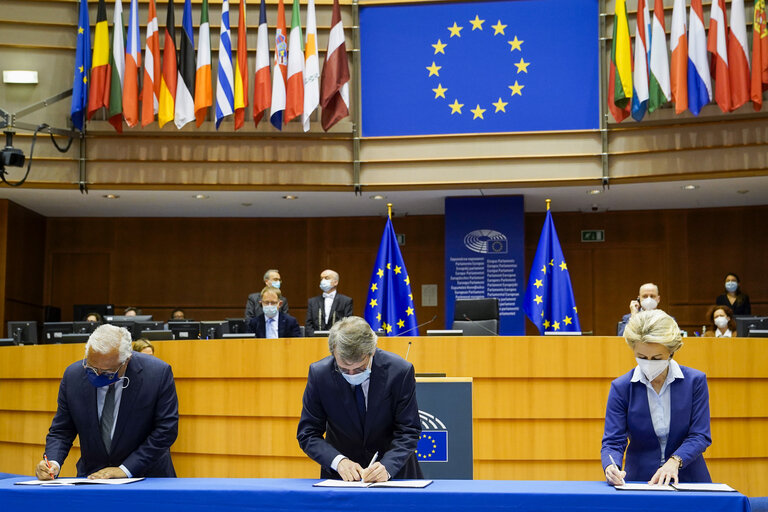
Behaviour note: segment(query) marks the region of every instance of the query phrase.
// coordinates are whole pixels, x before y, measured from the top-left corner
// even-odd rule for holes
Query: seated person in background
[[[618,326],[617,331],[617,336],[622,336],[625,328],[630,318],[639,311],[648,310],[653,310],[657,308],[661,299],[659,292],[658,286],[652,283],[645,283],[639,288],[638,297],[630,302],[629,307],[629,313],[623,316],[621,321]]]
[[[262,316],[261,303],[261,293],[253,293],[249,295],[246,305],[245,314],[246,325],[253,317]],[[268,269],[264,275],[264,279],[265,287],[271,287],[280,290],[282,281],[278,269]],[[282,295],[282,304],[280,307],[280,312],[287,314],[289,310],[288,305],[288,300]]]
[[[170,320],[173,321],[185,320],[185,313],[183,309],[177,308],[171,312]]]
[[[714,337],[736,337],[737,333],[737,327],[734,319],[732,310],[727,306],[713,306],[708,309],[707,316],[708,322],[707,329],[703,336]]]
[[[712,482],[702,454],[711,443],[709,396],[706,376],[703,372],[679,365],[672,357],[683,344],[680,330],[674,319],[661,310],[640,311],[630,318],[623,336],[633,352],[638,365],[612,382],[608,397],[601,457],[606,478],[610,484],[617,485],[627,481],[646,481],[650,484],[667,484],[673,482]],[[627,451],[623,472],[620,466]]]
[[[96,312],[91,312],[86,315],[86,316],[84,320],[88,322],[92,322],[100,324],[102,323],[102,318],[100,314]]]
[[[133,351],[137,352],[146,353],[144,354],[154,355],[154,347],[147,339],[141,338],[132,343],[132,347]]]
[[[320,274],[321,279],[319,287],[324,293],[309,299],[305,325],[305,336],[311,337],[316,330],[327,330],[339,320],[353,315],[353,301],[350,297],[337,293],[337,288],[339,281],[339,274],[333,270],[327,269]]]
[[[266,338],[270,339],[281,338],[301,337],[301,332],[297,320],[287,313],[281,313],[279,310],[282,302],[279,289],[271,287],[265,287],[260,294],[260,303],[262,314],[254,317],[249,321],[248,326],[249,332],[255,333],[257,338]]]
[[[733,273],[727,273],[725,280],[725,289],[726,293],[718,296],[715,303],[718,305],[729,306],[732,310],[734,315],[751,315],[751,306],[749,296],[741,291],[739,277]]]
[[[136,316],[141,314],[141,310],[135,307],[126,307],[123,314],[125,316]]]

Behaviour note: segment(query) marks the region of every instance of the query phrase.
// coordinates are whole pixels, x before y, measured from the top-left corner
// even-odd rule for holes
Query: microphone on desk
[[[470,318],[465,314],[462,314],[463,318],[467,321],[477,325],[477,326],[486,331],[491,335],[494,336],[498,336],[498,333],[497,333],[486,327],[481,323],[473,320]]]
[[[394,337],[397,337],[412,331],[429,324],[437,319],[437,315],[434,315],[433,318],[428,321],[416,326],[401,333],[399,333]],[[407,361],[412,343],[413,342],[409,340],[407,349],[406,354],[404,359]]]

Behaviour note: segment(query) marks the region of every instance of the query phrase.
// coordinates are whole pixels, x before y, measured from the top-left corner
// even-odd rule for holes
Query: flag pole
[[[546,210],[548,211],[550,210],[551,200],[552,199],[546,199]]]
[[[391,221],[392,212],[392,208],[393,204],[391,203],[387,203],[388,213],[388,217]]]

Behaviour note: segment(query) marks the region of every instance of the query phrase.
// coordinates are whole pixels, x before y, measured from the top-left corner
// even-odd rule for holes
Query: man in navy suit
[[[320,287],[323,293],[309,299],[305,325],[305,336],[309,337],[313,336],[315,330],[328,330],[335,323],[353,314],[353,299],[337,292],[339,280],[339,274],[333,270],[327,269],[321,273]]]
[[[321,477],[357,481],[376,482],[397,479],[423,478],[415,452],[421,433],[413,365],[396,355],[376,348],[377,337],[363,318],[351,316],[335,324],[329,332],[329,348],[331,355],[310,365],[309,373],[303,399],[303,408],[297,431],[297,439],[303,451],[321,466]]]
[[[248,328],[248,332],[254,332],[258,338],[266,338],[270,339],[281,338],[301,337],[301,332],[297,320],[292,316],[286,313],[280,311],[282,303],[281,295],[279,289],[271,287],[265,287],[260,294],[260,305],[262,309],[262,313],[254,317],[249,321]]]
[[[132,352],[131,335],[126,329],[111,325],[101,325],[91,335],[85,347],[85,359],[72,364],[66,369],[60,384],[57,409],[46,439],[46,454],[49,461],[40,461],[36,467],[36,475],[41,481],[56,477],[77,435],[80,439],[81,457],[77,465],[77,477],[102,478],[149,477],[176,477],[169,450],[178,434],[178,403],[172,370],[168,364],[150,355]]]

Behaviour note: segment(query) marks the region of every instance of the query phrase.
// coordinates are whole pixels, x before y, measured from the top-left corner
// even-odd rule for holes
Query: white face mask
[[[372,360],[371,356],[367,368],[362,372],[352,375],[340,372],[343,378],[350,384],[354,386],[359,385],[369,379],[371,372]]]
[[[641,307],[645,310],[647,311],[656,309],[658,302],[652,298],[651,297],[647,297],[643,299],[642,299],[640,303]]]
[[[727,292],[734,293],[738,288],[738,283],[735,281],[729,281],[725,283],[725,288]]]
[[[263,306],[263,311],[266,317],[271,318],[275,317],[277,315],[278,311],[278,306],[272,305],[265,305],[267,306]]]
[[[322,291],[327,293],[328,292],[332,289],[332,284],[330,280],[328,279],[322,279],[319,286]]]
[[[657,377],[663,373],[669,367],[669,359],[659,360],[652,360],[636,358],[638,365],[643,373],[649,381],[653,381]]]
[[[715,318],[714,319],[714,323],[717,327],[722,329],[726,328],[728,324],[728,320],[727,317],[717,317]]]
[[[270,281],[269,286],[273,287],[279,290],[281,287],[281,281],[279,280],[275,280],[277,281]]]

